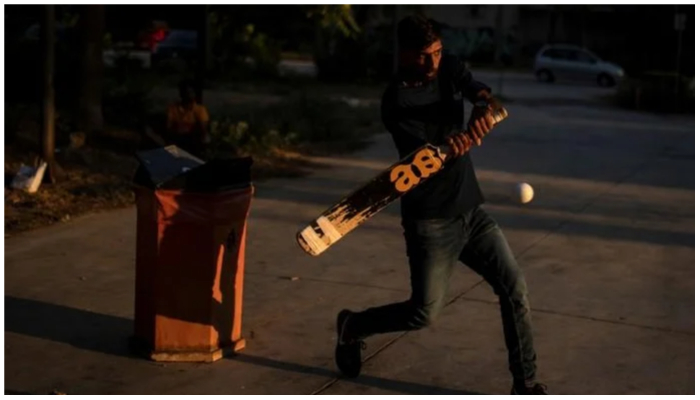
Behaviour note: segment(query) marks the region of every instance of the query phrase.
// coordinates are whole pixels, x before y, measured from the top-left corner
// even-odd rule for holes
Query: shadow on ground
[[[347,381],[357,385],[368,386],[399,393],[417,395],[476,395],[481,393],[470,392],[463,390],[452,389],[401,381],[369,376],[361,376],[357,378]],[[297,364],[244,354],[239,354],[232,358],[236,361],[246,363],[293,372],[312,374],[333,379],[345,380],[344,378],[340,378],[337,372],[322,368],[306,366]],[[323,394],[321,390],[318,394]]]
[[[127,345],[129,336],[133,333],[133,321],[125,318],[34,300],[5,296],[5,331],[70,345],[74,347],[97,352],[136,359],[130,352]],[[468,391],[438,387],[369,376],[363,376],[351,381],[357,384],[405,394],[449,394],[454,395],[477,394]],[[340,378],[336,371],[318,367],[309,366],[242,353],[231,357],[232,361],[286,371],[327,377],[330,381]],[[6,388],[5,394],[30,394]]]
[[[128,338],[133,332],[133,322],[128,319],[34,300],[5,296],[5,331],[66,344],[79,348],[114,355],[131,357],[128,346]]]

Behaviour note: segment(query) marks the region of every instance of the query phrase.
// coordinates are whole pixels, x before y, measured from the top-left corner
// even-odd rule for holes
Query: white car
[[[613,63],[604,61],[588,50],[584,48],[572,45],[546,45],[536,54],[534,65],[534,71],[538,80],[545,82],[552,82],[556,80],[570,80],[594,82],[603,87],[615,86],[624,76],[624,71],[620,66]]]

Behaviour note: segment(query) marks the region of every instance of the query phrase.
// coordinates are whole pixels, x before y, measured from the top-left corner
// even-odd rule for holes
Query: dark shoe
[[[547,390],[547,386],[543,384],[539,383],[535,383],[530,385],[514,385],[511,391],[511,395],[548,395]]]
[[[362,363],[361,351],[365,348],[365,343],[361,340],[352,336],[347,328],[349,319],[353,313],[348,310],[343,310],[338,314],[337,321],[337,344],[335,354],[335,358],[336,364],[342,373],[346,376],[352,378],[359,376]]]

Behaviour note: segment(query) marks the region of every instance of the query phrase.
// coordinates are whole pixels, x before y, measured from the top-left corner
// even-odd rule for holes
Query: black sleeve
[[[444,63],[441,67],[445,68],[457,90],[462,91],[463,96],[473,103],[477,101],[477,95],[480,91],[485,90],[489,93],[491,93],[491,88],[487,85],[474,79],[471,72],[467,68],[464,63],[455,57],[447,55],[449,56],[445,56]]]

